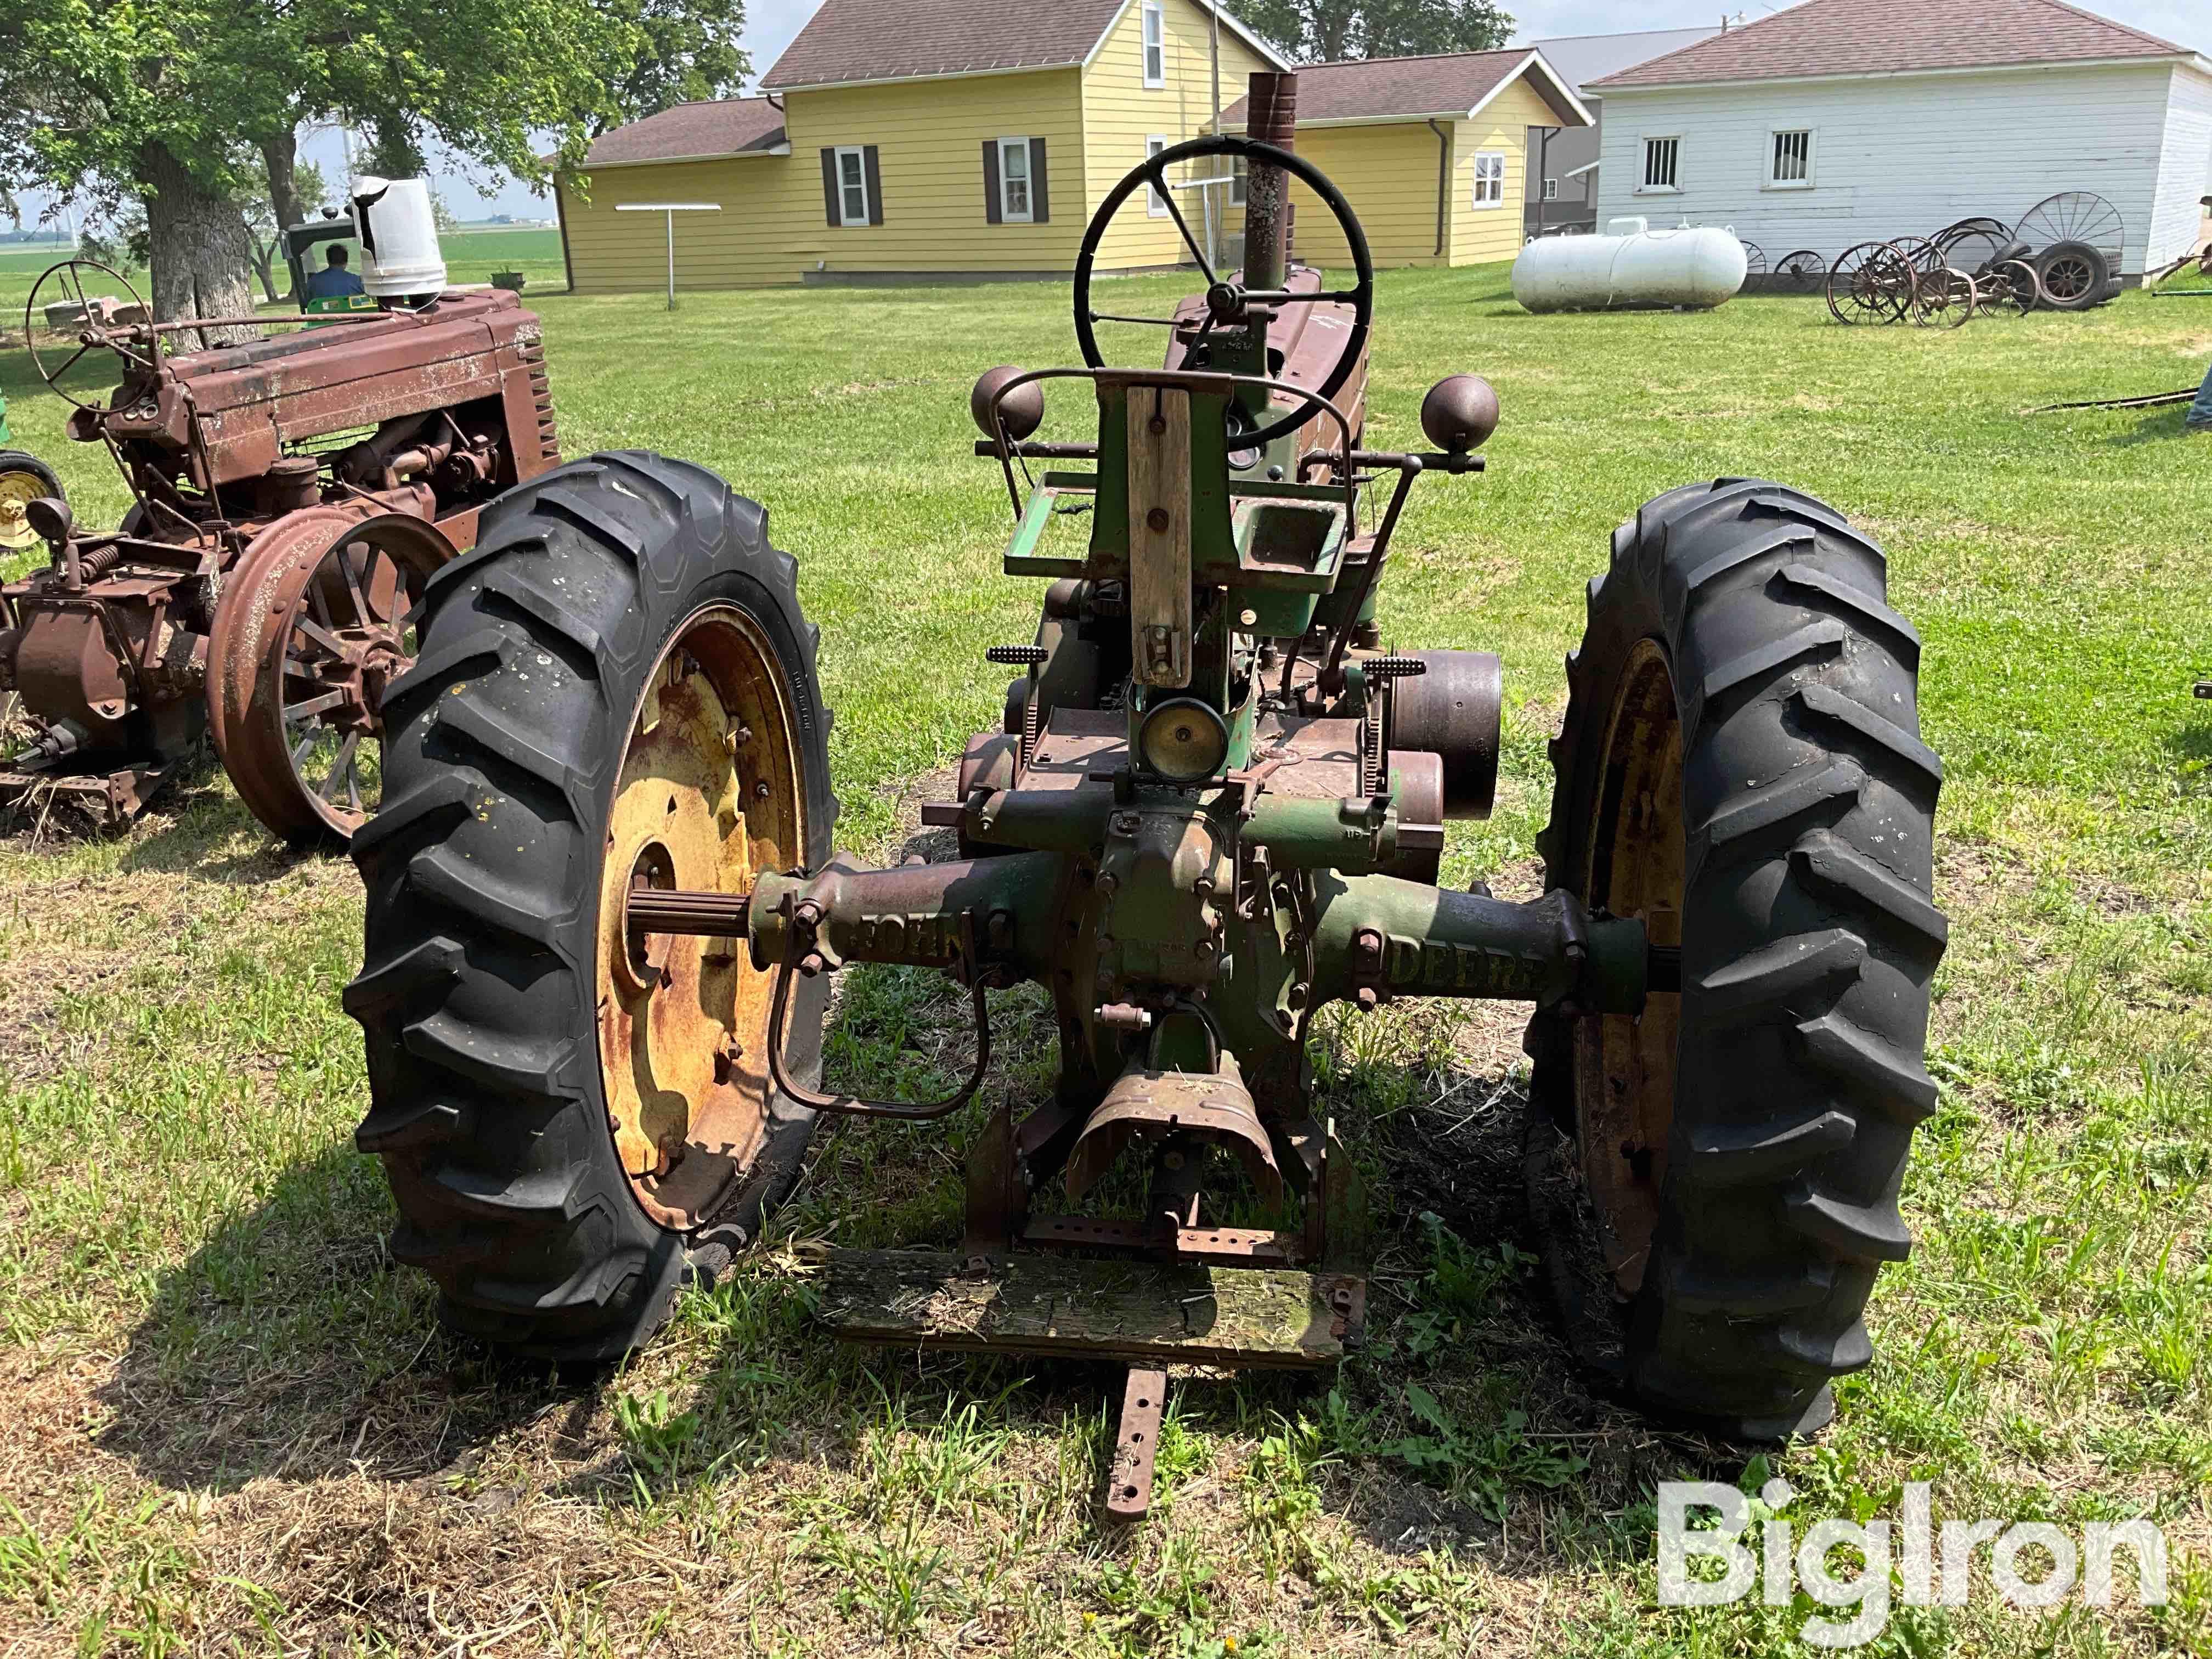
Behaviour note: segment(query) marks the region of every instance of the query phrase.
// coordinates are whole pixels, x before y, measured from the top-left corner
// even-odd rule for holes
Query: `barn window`
[[[1148,0],[1141,9],[1143,86],[1148,88],[1160,88],[1165,86],[1164,12],[1163,6]]]
[[[1770,134],[1768,186],[1776,189],[1809,188],[1814,182],[1814,133],[1811,129],[1777,130]]]
[[[1679,190],[1679,160],[1680,139],[1678,136],[1646,137],[1644,141],[1644,168],[1642,191],[1674,191]]]
[[[1472,205],[1478,208],[1499,206],[1504,203],[1506,155],[1504,151],[1477,152],[1474,158],[1474,169]]]
[[[1559,181],[1557,178],[1548,177],[1542,180],[1541,193],[1541,200],[1547,202],[1558,200]]]

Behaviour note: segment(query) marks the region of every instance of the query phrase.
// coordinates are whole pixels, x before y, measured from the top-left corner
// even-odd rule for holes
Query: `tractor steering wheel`
[[[129,366],[151,372],[154,363],[127,343],[129,330],[107,324],[91,295],[87,295],[86,273],[94,273],[120,288],[143,321],[151,318],[144,301],[124,274],[98,261],[71,258],[49,266],[35,281],[25,306],[24,337],[34,369],[51,389],[74,407],[96,414],[109,412],[104,404],[88,402],[63,383],[72,368],[98,346],[112,350]],[[40,297],[51,283],[61,296],[58,302],[74,306],[78,313],[74,325],[77,349],[54,366],[40,350],[35,330],[39,321]]]
[[[1323,173],[1294,153],[1248,138],[1223,135],[1188,141],[1149,156],[1124,177],[1104,198],[1086,227],[1074,271],[1073,311],[1078,343],[1088,368],[1106,368],[1092,325],[1103,320],[1175,328],[1179,319],[1114,315],[1094,311],[1090,300],[1093,262],[1109,222],[1131,193],[1142,183],[1158,195],[1206,282],[1206,326],[1243,315],[1245,306],[1349,302],[1355,312],[1340,353],[1321,385],[1297,410],[1251,433],[1238,434],[1240,447],[1259,447],[1310,422],[1351,377],[1369,331],[1373,309],[1373,268],[1363,230],[1345,196]],[[1306,185],[1332,213],[1351,252],[1358,283],[1352,289],[1301,293],[1249,290],[1213,270],[1178,207],[1165,173],[1171,165],[1212,155],[1238,157],[1250,164],[1274,166]]]

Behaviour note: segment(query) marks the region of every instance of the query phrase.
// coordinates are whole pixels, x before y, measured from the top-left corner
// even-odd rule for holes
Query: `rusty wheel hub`
[[[1674,1108],[1680,993],[1653,992],[1642,1015],[1586,1015],[1577,1021],[1574,1076],[1582,1173],[1598,1221],[1599,1243],[1620,1293],[1632,1296],[1641,1285],[1659,1210]],[[1684,854],[1681,733],[1670,666],[1656,641],[1639,641],[1622,674],[1606,732],[1605,792],[1592,835],[1583,891],[1592,909],[1644,921],[1651,946],[1680,946]]]
[[[387,686],[412,664],[410,611],[429,575],[453,553],[440,531],[422,520],[396,514],[356,521],[337,513],[306,512],[281,520],[251,546],[227,585],[210,644],[210,726],[240,796],[264,823],[289,839],[346,838],[378,808],[381,793],[380,707]]]
[[[599,925],[599,1042],[611,1130],[640,1204],[659,1225],[687,1231],[710,1220],[751,1162],[764,1132],[769,1090],[766,1048],[771,975],[753,968],[742,939],[657,933],[633,945],[623,921],[629,893],[640,888],[749,894],[757,872],[787,871],[799,864],[806,836],[795,722],[775,646],[749,612],[718,603],[696,611],[666,646],[632,717],[606,824]]]

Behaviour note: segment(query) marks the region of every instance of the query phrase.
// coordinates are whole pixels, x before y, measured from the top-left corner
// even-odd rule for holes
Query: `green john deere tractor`
[[[817,642],[763,510],[699,465],[636,451],[594,454],[518,488],[484,513],[477,551],[430,584],[417,665],[387,693],[385,807],[352,842],[368,889],[365,963],[345,1000],[366,1030],[373,1102],[357,1143],[384,1160],[402,1218],[392,1249],[435,1279],[452,1325],[527,1354],[614,1357],[653,1332],[683,1280],[755,1236],[825,1115],[941,1121],[979,1096],[991,1057],[990,989],[1028,980],[1050,995],[1061,1059],[1050,1098],[1004,1101],[967,1136],[962,1237],[911,1251],[833,1251],[818,1286],[822,1317],[843,1336],[892,1345],[1108,1358],[1132,1367],[1108,1506],[1142,1510],[1165,1366],[1328,1367],[1364,1337],[1373,1224],[1355,1163],[1316,1097],[1306,1048],[1318,1007],[1419,997],[1500,998],[1529,1004],[1536,1170],[1571,1183],[1619,1388],[1652,1413],[1754,1440],[1813,1428],[1831,1412],[1830,1381],[1869,1362],[1862,1311],[1881,1267],[1909,1249],[1896,1202],[1912,1130],[1936,1101],[1923,1056],[1929,985],[1947,930],[1929,895],[1938,760],[1917,734],[1915,630],[1886,603],[1883,555],[1839,513],[1781,483],[1722,478],[1649,501],[1616,532],[1572,655],[1540,898],[1520,904],[1436,884],[1447,822],[1486,815],[1498,766],[1499,663],[1486,653],[1381,650],[1374,610],[1403,506],[1420,480],[1466,488],[1498,416],[1487,385],[1455,375],[1428,392],[1419,450],[1367,447],[1364,406],[1375,286],[1361,227],[1329,179],[1283,147],[1259,85],[1251,131],[1170,147],[1120,181],[1088,225],[1074,278],[1079,367],[985,374],[972,407],[1013,511],[1005,570],[1044,585],[1035,636],[987,653],[1014,672],[1002,722],[969,745],[955,793],[923,817],[957,834],[960,857],[872,869],[836,854]],[[860,963],[941,969],[973,1007],[973,1067],[938,1099],[864,1099],[822,1079],[821,1036],[832,977]],[[1170,317],[1127,319],[1094,303],[1094,272],[1119,212],[1140,189],[1167,204],[1205,285]],[[1218,273],[1182,220],[1170,169],[1249,167],[1243,270]],[[1352,274],[1336,283],[1285,258],[1289,180],[1334,219]],[[1162,368],[1109,368],[1097,331],[1132,319],[1170,342]],[[1040,438],[1048,386],[1097,416],[1074,438]]]

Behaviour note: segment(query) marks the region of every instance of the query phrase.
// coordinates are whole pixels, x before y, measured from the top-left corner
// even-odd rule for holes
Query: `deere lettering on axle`
[[[1427,393],[1419,449],[1370,448],[1364,421],[1374,276],[1350,205],[1287,141],[1291,76],[1257,79],[1252,137],[1207,137],[1152,156],[1098,204],[1076,266],[1078,368],[984,374],[971,404],[1013,509],[1005,568],[1048,583],[1034,639],[988,653],[1014,670],[1002,723],[969,744],[955,794],[923,815],[958,835],[959,858],[873,870],[834,853],[815,643],[762,510],[696,466],[639,453],[594,455],[509,494],[483,514],[477,554],[425,596],[422,665],[389,692],[386,808],[353,842],[369,887],[366,962],[347,999],[366,1029],[374,1103],[358,1139],[385,1159],[404,1219],[393,1249],[436,1277],[455,1325],[537,1354],[613,1355],[651,1333],[689,1263],[743,1244],[789,1183],[820,1115],[943,1119],[979,1097],[990,1066],[989,988],[1033,981],[1051,995],[1061,1066],[1049,1100],[1001,1100],[969,1139],[963,1237],[933,1250],[832,1253],[820,1306],[842,1335],[889,1343],[1119,1358],[1133,1368],[1109,1506],[1142,1510],[1163,1366],[1329,1364],[1363,1338],[1372,1219],[1306,1053],[1316,1009],[1423,996],[1502,998],[1532,1005],[1532,1173],[1588,1197],[1589,1257],[1618,1313],[1618,1381],[1651,1410],[1754,1439],[1814,1426],[1829,1411],[1828,1382],[1868,1358],[1860,1313],[1878,1267],[1907,1246],[1894,1204],[1911,1127],[1935,1103],[1922,1060],[1927,988],[1944,928],[1928,896],[1937,760],[1917,736],[1914,631],[1884,603],[1881,555],[1838,513],[1777,483],[1725,479],[1662,495],[1620,528],[1569,678],[1543,896],[1523,904],[1436,884],[1447,822],[1488,814],[1497,775],[1501,699],[1498,659],[1470,651],[1385,652],[1375,617],[1396,526],[1417,483],[1464,489],[1499,413],[1485,382],[1454,375]],[[976,1048],[967,1077],[939,1098],[869,1100],[823,1084],[818,1055],[828,981],[869,962],[941,969],[969,994]],[[1101,308],[1117,211],[1140,189],[1166,203],[1204,288],[1165,318]],[[1174,185],[1249,167],[1244,270],[1213,270]],[[1294,180],[1336,222],[1352,270],[1328,276],[1288,257],[1285,205]],[[1157,327],[1163,368],[1109,367],[1100,329]],[[1040,437],[1048,388],[1097,410],[1095,435]]]

